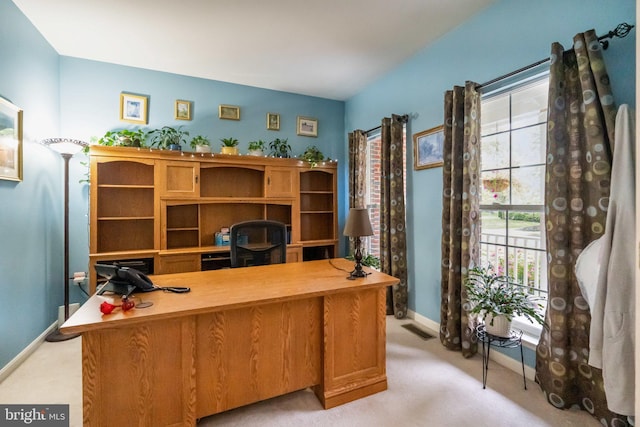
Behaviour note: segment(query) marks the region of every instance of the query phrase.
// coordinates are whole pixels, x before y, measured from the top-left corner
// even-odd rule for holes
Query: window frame
[[[480,204],[479,208],[482,216],[483,211],[505,211],[505,227],[504,246],[505,255],[509,253],[509,248],[517,248],[517,245],[509,245],[509,212],[535,212],[540,214],[541,238],[540,249],[530,249],[542,252],[541,259],[546,262],[546,247],[544,239],[546,239],[544,197],[540,205],[533,205],[511,204],[512,198],[512,185],[511,174],[514,169],[520,169],[520,165],[514,167],[512,154],[513,132],[528,127],[544,125],[545,130],[547,126],[546,116],[545,121],[513,129],[511,125],[513,119],[510,98],[509,103],[509,157],[507,167],[482,169],[481,164],[480,177],[481,182],[483,172],[507,171],[510,179],[509,184],[509,204],[494,203],[490,204]],[[486,87],[481,88],[481,109],[484,102],[492,100],[499,96],[509,95],[509,98],[515,92],[527,87],[549,79],[548,64],[541,67],[536,67],[525,73],[514,76]],[[538,341],[543,327],[537,324],[533,324],[524,317],[515,317],[511,323],[514,327],[523,331],[523,342],[534,348]],[[527,165],[524,167],[543,166],[547,163],[544,155],[539,164]],[[480,239],[480,245],[486,244],[497,245],[483,240],[482,226],[481,224]],[[544,278],[548,296],[548,281],[546,277],[546,263],[540,267],[545,271]],[[496,135],[505,131],[482,134],[481,138]],[[544,305],[543,314],[546,310],[547,298],[540,302]],[[544,186],[544,174],[542,174],[542,183]],[[505,262],[508,267],[508,258]]]

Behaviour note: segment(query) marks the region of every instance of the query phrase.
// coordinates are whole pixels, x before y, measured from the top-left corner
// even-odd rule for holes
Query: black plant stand
[[[476,332],[478,339],[482,344],[483,372],[483,389],[485,389],[486,385],[488,370],[488,366],[491,346],[502,348],[520,348],[522,369],[524,385],[524,389],[527,390],[522,343],[522,338],[523,332],[520,330],[510,330],[509,337],[503,337],[494,335],[486,332],[484,323],[477,327]]]

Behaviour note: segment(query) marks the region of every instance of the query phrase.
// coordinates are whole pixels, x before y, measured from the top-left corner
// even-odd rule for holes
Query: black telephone
[[[121,266],[117,264],[95,264],[96,274],[108,280],[97,292],[99,296],[108,291],[127,296],[136,291],[141,292],[149,292],[158,290],[162,290],[180,293],[189,292],[191,288],[183,287],[159,287],[154,285],[150,278],[140,271],[126,266]]]

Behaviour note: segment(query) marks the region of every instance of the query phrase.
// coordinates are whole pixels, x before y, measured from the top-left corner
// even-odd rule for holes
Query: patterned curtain
[[[366,207],[366,201],[365,199],[367,186],[366,182],[367,140],[367,136],[363,130],[356,130],[348,134],[349,146],[349,208],[361,208]],[[355,254],[355,241],[349,238],[349,245],[348,254]]]
[[[367,137],[363,130],[356,130],[348,134],[349,142],[349,208],[365,208],[366,182],[366,170],[367,148]]]
[[[479,265],[479,248],[480,226],[479,204],[480,140],[480,97],[473,82],[467,82],[464,88],[457,86],[445,93],[443,173],[442,255],[441,278],[441,315],[440,340],[445,347],[452,350],[461,350],[464,357],[470,357],[477,352],[477,340],[475,334],[475,320],[469,316],[468,308],[464,302],[466,298],[465,282],[468,268]]]
[[[582,407],[607,426],[626,426],[625,417],[615,415],[608,410],[603,386],[602,371],[588,365],[590,318],[589,308],[581,293],[574,272],[576,258],[590,242],[602,236],[604,231],[610,188],[611,154],[616,110],[600,45],[593,30],[575,36],[573,50],[565,51],[559,43],[552,44],[549,89],[549,109],[547,143],[547,160],[545,194],[549,292],[546,319],[549,329],[543,330],[537,349],[536,378],[550,403],[559,408]]]
[[[392,118],[383,118],[381,129],[381,213],[380,223],[381,231],[380,239],[381,270],[385,273],[400,279],[400,283],[394,286],[388,291],[387,306],[387,314],[393,314],[397,318],[405,318],[407,311],[407,275],[406,242],[404,186],[404,125],[406,121],[406,116],[392,115]]]

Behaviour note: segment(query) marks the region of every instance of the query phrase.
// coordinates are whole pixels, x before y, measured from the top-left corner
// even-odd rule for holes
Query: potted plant
[[[288,139],[281,139],[277,138],[269,143],[269,147],[271,151],[270,154],[271,156],[283,158],[289,158],[291,151],[291,147],[288,143]]]
[[[222,138],[220,141],[222,142],[222,146],[221,153],[224,154],[232,154],[236,155],[238,154],[238,150],[237,146],[239,142],[237,139],[230,137],[228,138]]]
[[[191,139],[190,144],[191,148],[198,152],[203,153],[207,153],[211,152],[210,141],[207,137],[201,135],[197,135]]]
[[[302,158],[309,163],[311,168],[316,167],[319,162],[324,160],[324,156],[322,152],[315,146],[309,146],[302,155]]]
[[[258,156],[262,156],[265,146],[265,142],[261,140],[256,140],[258,141],[253,141],[249,142],[248,153],[249,155]]]
[[[370,267],[376,270],[380,270],[380,259],[374,255],[370,254],[367,254],[362,257],[361,261],[361,265]],[[351,261],[354,261],[355,259],[354,255],[350,255],[345,258]]]
[[[107,131],[101,138],[97,140],[98,144],[106,146],[117,146],[140,147],[144,147],[145,133],[142,129],[133,130],[123,129],[121,130]]]
[[[543,306],[538,302],[540,299],[531,294],[532,288],[515,283],[507,276],[497,275],[492,268],[475,267],[469,270],[465,286],[467,293],[467,299],[471,306],[470,312],[478,315],[484,320],[486,331],[493,335],[505,337],[509,337],[510,324],[514,316],[524,316],[530,321],[545,325],[544,319],[540,313]]]
[[[163,126],[162,128],[149,131],[147,135],[150,139],[152,147],[153,145],[160,149],[167,149],[176,151],[180,151],[182,142],[186,144],[186,137],[190,132],[182,130],[182,127],[175,128],[168,126]]]

